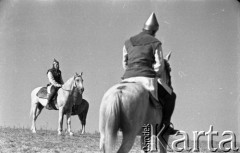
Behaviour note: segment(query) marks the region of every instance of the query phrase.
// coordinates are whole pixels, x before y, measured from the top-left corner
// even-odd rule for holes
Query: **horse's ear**
[[[81,72],[81,77],[83,74],[83,72]]]
[[[171,51],[166,55],[165,59],[168,61],[170,60],[171,55]]]
[[[80,75],[76,72],[75,71],[74,79],[78,76]]]

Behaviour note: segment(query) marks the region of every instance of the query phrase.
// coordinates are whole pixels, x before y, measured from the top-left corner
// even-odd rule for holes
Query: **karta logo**
[[[162,131],[160,130],[157,134],[156,129],[158,129],[159,125],[156,125],[156,127],[151,126],[153,125],[148,124],[143,126],[143,130],[141,140],[141,149],[145,152],[155,152],[159,149],[157,144],[159,144],[163,146],[164,147],[168,146],[167,147],[166,149],[171,152],[179,152],[186,151],[191,152],[189,151],[195,152],[199,152],[200,148],[199,149],[200,141],[200,137],[207,137],[207,148],[202,148],[204,149],[208,149],[208,151],[214,152],[221,151],[225,152],[234,151],[238,151],[239,149],[236,145],[236,135],[231,131],[223,131],[222,136],[227,137],[218,142],[218,146],[217,148],[213,146],[214,138],[214,136],[219,136],[219,132],[217,131],[213,131],[213,127],[211,124],[209,129],[207,132],[203,131],[193,131],[193,145],[194,146],[190,147],[189,142],[190,141],[188,133],[184,131],[180,131],[174,136],[183,136],[180,138],[178,138],[173,141],[172,141],[171,145],[167,144],[167,142],[162,135]],[[231,144],[229,145],[227,147],[227,144]],[[179,145],[182,144],[184,145]]]

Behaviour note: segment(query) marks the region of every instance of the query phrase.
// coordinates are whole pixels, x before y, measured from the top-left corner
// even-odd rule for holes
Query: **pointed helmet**
[[[155,13],[153,12],[145,23],[143,29],[148,30],[157,31],[159,27],[159,26]]]
[[[53,64],[55,63],[59,64],[59,63],[54,57]]]

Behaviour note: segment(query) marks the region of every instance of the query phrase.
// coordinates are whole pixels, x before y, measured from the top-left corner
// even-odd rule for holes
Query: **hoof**
[[[32,133],[35,134],[36,132],[36,130],[35,129],[31,129]]]
[[[68,132],[69,131],[65,130],[65,134],[68,134]]]
[[[69,135],[72,136],[74,135],[73,132],[69,132]]]
[[[68,135],[73,136],[74,135],[73,132],[70,131],[70,132],[66,130],[65,133],[66,134],[70,134]]]
[[[58,136],[61,136],[62,134],[62,132],[58,131]]]

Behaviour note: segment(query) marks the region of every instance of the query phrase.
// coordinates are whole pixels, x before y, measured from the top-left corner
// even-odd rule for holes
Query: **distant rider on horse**
[[[61,71],[59,69],[59,63],[55,58],[53,62],[53,67],[47,71],[47,76],[49,80],[50,83],[47,85],[52,85],[51,90],[50,88],[50,93],[48,97],[48,105],[53,99],[53,98],[57,92],[59,88],[61,88],[64,83],[62,79]]]
[[[159,40],[154,37],[159,27],[156,17],[153,12],[144,25],[142,32],[132,37],[126,41],[123,50],[123,67],[125,71],[123,77],[123,81],[130,82],[140,82],[152,95],[158,101],[163,103],[163,125],[166,125],[164,130],[173,135],[179,131],[174,129],[172,123],[170,122],[171,118],[175,105],[176,96],[174,92],[172,91],[171,87],[166,88],[165,83],[163,84],[159,78],[164,70],[164,61],[162,49],[161,44],[162,44]],[[156,80],[160,80],[159,82]]]

